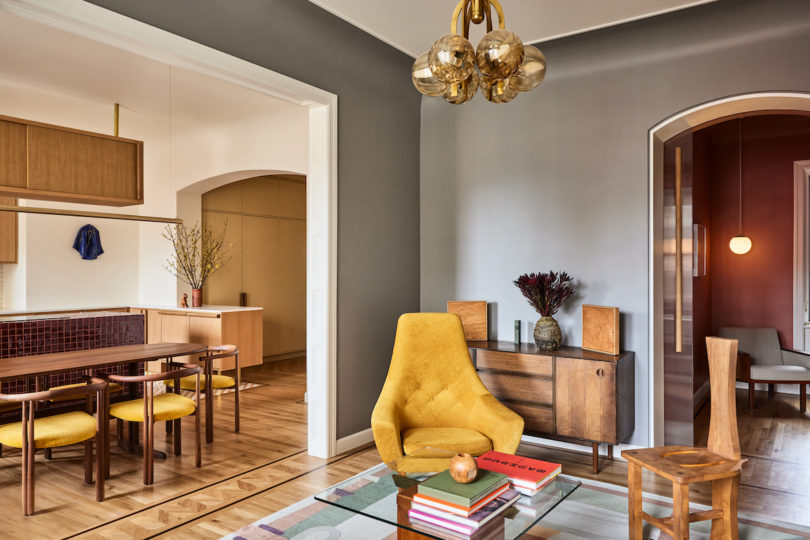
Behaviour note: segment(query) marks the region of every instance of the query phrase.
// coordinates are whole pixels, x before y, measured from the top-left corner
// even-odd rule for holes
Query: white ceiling
[[[507,29],[513,31],[526,43],[533,43],[575,34],[711,2],[717,0],[500,0],[505,13]],[[450,18],[458,0],[308,0],[331,12],[385,42],[414,57],[428,50],[435,40],[450,32]],[[484,34],[480,27],[471,31],[471,40],[476,43],[477,37]]]

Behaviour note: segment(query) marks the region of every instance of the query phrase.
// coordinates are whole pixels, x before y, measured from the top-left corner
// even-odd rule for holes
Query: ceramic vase
[[[192,307],[197,308],[202,306],[203,302],[203,292],[201,288],[199,289],[192,289]]]
[[[474,457],[467,453],[460,453],[452,457],[450,461],[449,468],[450,475],[456,482],[465,484],[473,481],[477,477],[478,467]]]
[[[550,316],[544,316],[539,319],[535,326],[533,336],[538,349],[546,351],[552,351],[560,348],[562,335],[560,328],[556,320]]]

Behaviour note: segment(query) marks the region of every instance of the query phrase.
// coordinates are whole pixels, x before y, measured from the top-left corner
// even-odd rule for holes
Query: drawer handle
[[[605,372],[604,369],[600,369],[602,368],[598,369],[597,368],[596,375],[601,378],[605,376]]]

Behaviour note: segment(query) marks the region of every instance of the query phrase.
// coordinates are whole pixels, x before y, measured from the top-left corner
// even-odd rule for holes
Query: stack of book
[[[511,489],[507,475],[487,470],[480,470],[476,480],[468,484],[461,484],[452,479],[448,470],[440,473],[419,484],[409,512],[409,517],[414,524],[430,527],[440,531],[450,531],[463,537],[472,536],[486,524],[492,521],[520,498],[520,494]]]
[[[528,497],[532,497],[561,473],[561,465],[534,459],[493,451],[489,451],[477,458],[478,468],[507,475],[513,489]]]

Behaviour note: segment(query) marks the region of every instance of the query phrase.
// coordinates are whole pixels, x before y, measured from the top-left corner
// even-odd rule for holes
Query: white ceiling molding
[[[717,0],[500,0],[506,15],[507,28],[513,31],[526,43],[536,43],[582,33],[712,2]],[[429,49],[433,42],[450,31],[450,18],[457,0],[308,0],[414,58]],[[471,34],[477,30],[483,36],[483,30],[473,28]]]

